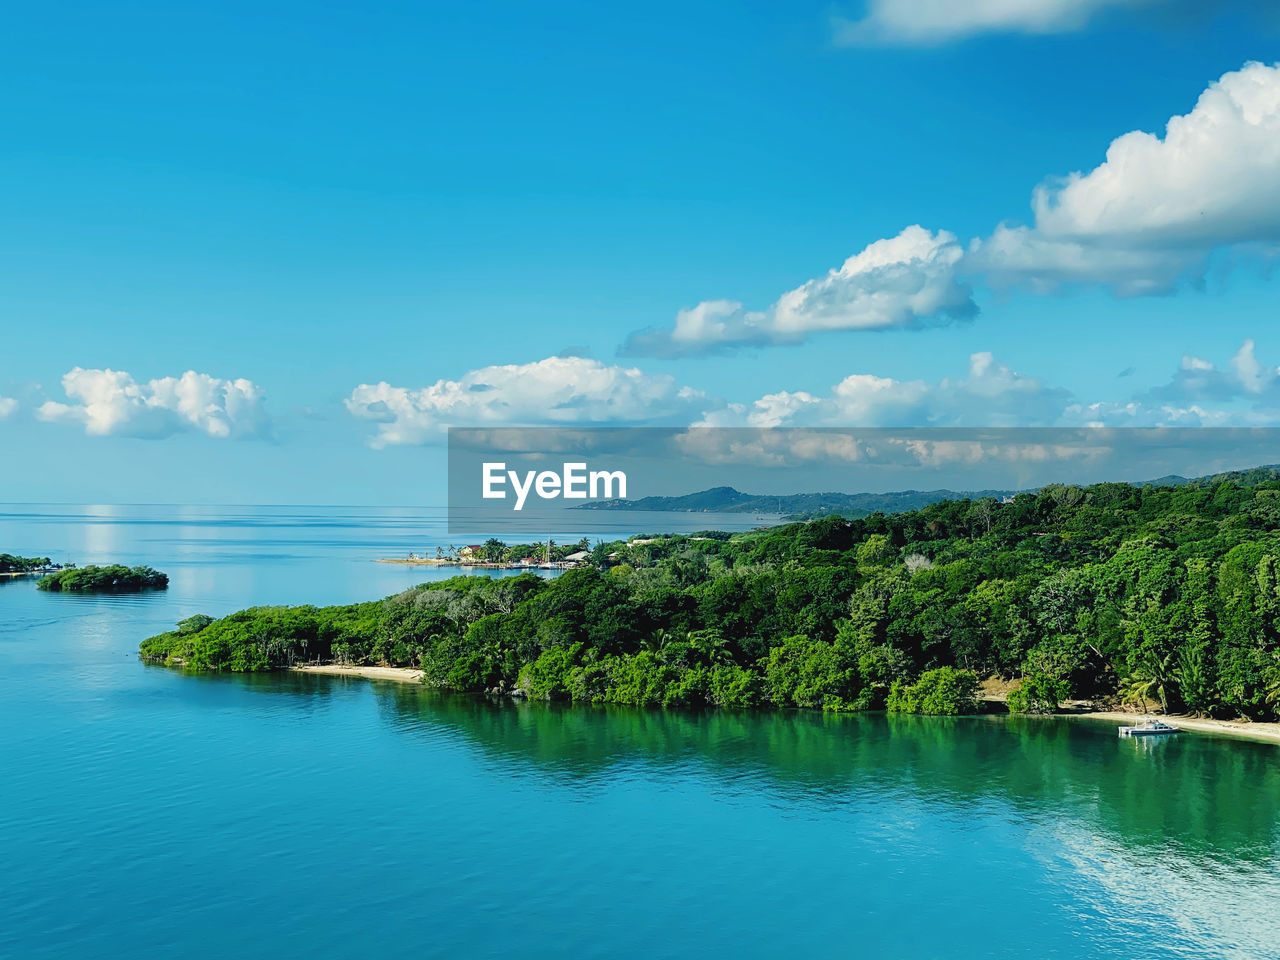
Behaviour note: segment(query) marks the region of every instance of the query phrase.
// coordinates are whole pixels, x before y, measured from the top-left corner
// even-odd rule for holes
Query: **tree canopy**
[[[103,566],[90,566],[68,569],[48,574],[40,579],[37,584],[38,589],[55,592],[134,592],[150,589],[165,589],[168,585],[168,575],[147,566],[127,567],[117,564]]]
[[[52,561],[47,557],[26,557],[16,556],[6,553],[0,553],[0,573],[19,573],[39,570],[50,565]]]
[[[500,579],[464,577],[423,585],[384,600],[352,606],[256,608],[154,637],[141,644],[144,657],[206,669],[259,670],[312,661],[420,666],[427,684],[468,691],[520,691],[529,696],[599,702],[725,706],[772,705],[842,710],[884,707],[931,709],[944,702],[970,708],[970,677],[1033,678],[1014,708],[1038,713],[1069,697],[1110,699],[1214,715],[1274,718],[1280,705],[1280,481],[1273,470],[1174,486],[1053,486],[1008,500],[945,500],[905,514],[829,517],[746,533],[648,537],[594,546],[591,564],[546,581],[531,575]]]

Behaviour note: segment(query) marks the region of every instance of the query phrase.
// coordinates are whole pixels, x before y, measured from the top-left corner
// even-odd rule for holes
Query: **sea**
[[[562,957],[909,958],[1257,958],[1280,958],[1280,746],[1188,732],[1162,740],[1118,739],[1115,724],[1084,718],[924,718],[786,711],[690,711],[521,703],[433,691],[414,684],[306,674],[191,675],[138,661],[137,642],[197,612],[218,616],[255,604],[342,603],[378,598],[453,572],[375,562],[449,544],[442,508],[0,505],[0,551],[85,563],[147,563],[170,574],[169,590],[121,597],[38,593],[33,579],[0,580],[0,958]],[[593,515],[577,534],[609,538],[644,532],[751,526],[753,517]]]

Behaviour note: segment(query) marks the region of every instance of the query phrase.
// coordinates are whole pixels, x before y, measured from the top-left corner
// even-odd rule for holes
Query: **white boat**
[[[1118,728],[1118,736],[1123,737],[1164,735],[1178,733],[1178,728],[1152,718],[1147,718],[1140,724],[1128,726],[1122,726]]]

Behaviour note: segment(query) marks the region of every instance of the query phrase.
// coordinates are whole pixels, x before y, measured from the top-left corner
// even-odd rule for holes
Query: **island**
[[[588,563],[549,579],[529,574],[509,578],[455,577],[371,602],[333,607],[256,607],[218,619],[194,617],[140,644],[144,660],[199,670],[262,671],[309,664],[411,668],[435,688],[530,698],[687,707],[752,707],[964,713],[985,699],[1021,713],[1051,713],[1067,702],[1273,722],[1280,710],[1280,474],[1272,469],[1163,486],[1104,483],[1086,487],[1054,485],[1004,501],[988,498],[944,501],[904,513],[821,519],[730,535],[649,537],[594,545]]]
[[[147,566],[126,567],[118,564],[102,566],[90,566],[67,569],[44,576],[37,583],[37,589],[50,592],[111,593],[138,592],[148,590],[162,590],[168,588],[168,575]]]
[[[5,553],[0,553],[0,575],[7,576],[22,576],[42,571],[54,565],[49,557],[23,557]]]

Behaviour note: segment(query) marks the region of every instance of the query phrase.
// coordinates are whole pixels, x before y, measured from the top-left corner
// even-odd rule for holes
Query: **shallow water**
[[[525,950],[546,955],[738,956],[1275,958],[1280,937],[1280,750],[1271,745],[1185,734],[1164,742],[1119,741],[1112,725],[1096,721],[834,717],[805,713],[692,713],[500,703],[388,682],[317,676],[189,676],[136,661],[137,641],[195,612],[221,614],[258,602],[346,602],[388,594],[438,573],[371,562],[440,543],[441,515],[428,511],[295,508],[0,508],[0,551],[155,565],[172,575],[168,592],[119,598],[39,594],[31,581],[0,582],[0,719],[4,731],[0,802],[0,957],[492,956]]]

